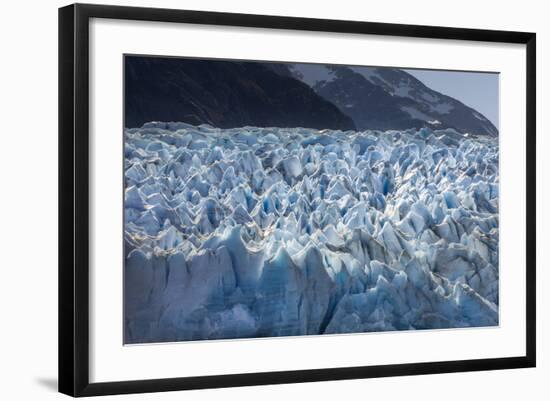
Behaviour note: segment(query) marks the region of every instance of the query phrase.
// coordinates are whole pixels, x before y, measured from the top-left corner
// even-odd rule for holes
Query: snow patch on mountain
[[[431,104],[430,105],[430,109],[434,112],[441,114],[448,114],[453,110],[454,106],[449,103],[447,103],[441,102],[443,103]],[[479,120],[484,121],[484,118],[480,118],[479,114],[474,112],[473,111],[474,116],[477,114],[476,118],[481,119]]]
[[[420,120],[427,121],[432,121],[434,118],[420,111],[413,107],[408,106],[404,106],[400,109],[406,112],[412,117]]]
[[[382,87],[393,96],[411,99],[423,105],[425,109],[435,113],[447,114],[455,107],[445,100],[435,92],[426,87],[418,80],[409,74],[399,69],[391,69],[393,77],[388,77],[388,69],[377,67],[356,67],[351,69],[361,74],[371,82],[375,84],[382,83]]]
[[[335,74],[333,69],[321,64],[290,64],[289,68],[293,75],[294,76],[310,86],[313,87],[320,82],[330,82],[336,78]]]
[[[386,80],[379,72],[379,67],[359,66],[361,67],[350,67],[351,70],[361,75],[373,84],[382,86],[387,92],[395,92],[393,89],[394,85]]]
[[[154,122],[125,132],[125,227],[124,308],[125,343],[130,343],[379,331],[491,326],[498,325],[499,281],[498,259],[499,201],[498,139],[463,135],[453,130],[339,131],[292,128],[250,128],[220,129],[205,125]]]

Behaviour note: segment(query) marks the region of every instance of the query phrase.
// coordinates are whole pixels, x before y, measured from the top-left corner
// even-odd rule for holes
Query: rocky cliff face
[[[176,121],[194,124],[208,124],[216,127],[225,128],[248,126],[262,126],[323,128],[347,130],[356,128],[353,121],[329,101],[318,95],[311,87],[288,74],[284,74],[259,63],[175,58],[165,58],[125,56],[125,127],[139,127],[147,121]]]

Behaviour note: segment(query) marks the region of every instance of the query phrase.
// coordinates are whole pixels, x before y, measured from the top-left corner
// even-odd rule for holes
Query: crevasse
[[[489,326],[498,324],[498,206],[499,191],[498,138],[463,135],[451,129],[440,131],[422,130],[345,132],[299,128],[265,128],[247,127],[223,130],[204,125],[156,122],[125,131],[125,214],[124,321],[125,343],[253,337]]]

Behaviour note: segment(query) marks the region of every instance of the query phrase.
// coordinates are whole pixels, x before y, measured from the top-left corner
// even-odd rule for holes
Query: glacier
[[[128,344],[154,342],[287,336],[495,326],[499,324],[499,216],[499,157],[498,138],[462,134],[454,130],[348,131],[295,128],[247,127],[228,129],[182,123],[150,122],[139,128],[124,129],[124,204],[124,342]]]

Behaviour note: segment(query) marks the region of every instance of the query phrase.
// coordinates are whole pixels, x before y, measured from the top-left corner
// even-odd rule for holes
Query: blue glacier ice
[[[125,224],[124,311],[125,343],[130,343],[384,331],[494,326],[499,324],[498,218],[499,200],[498,138],[460,134],[453,130],[356,131],[247,127],[223,130],[206,125],[153,122],[125,131]]]

